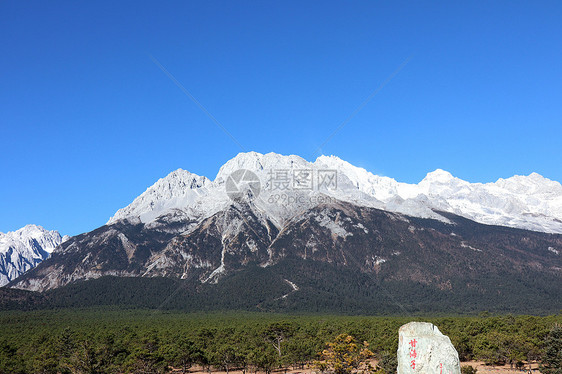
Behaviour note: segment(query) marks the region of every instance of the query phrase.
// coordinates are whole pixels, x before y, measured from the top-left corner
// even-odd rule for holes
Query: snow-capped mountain
[[[187,288],[195,309],[224,298],[243,308],[256,306],[236,304],[250,295],[260,295],[259,305],[287,303],[296,307],[307,301],[317,306],[329,300],[348,311],[350,299],[359,300],[366,309],[377,308],[384,297],[391,304],[418,303],[421,311],[439,307],[446,298],[477,300],[475,309],[495,307],[510,308],[516,298],[521,310],[532,304],[545,305],[550,312],[561,305],[562,234],[561,206],[562,186],[536,174],[484,184],[465,182],[442,170],[431,172],[417,184],[400,183],[391,178],[375,175],[333,156],[309,162],[300,157],[250,152],[240,154],[223,165],[213,181],[180,169],[159,180],[125,208],[121,209],[102,227],[73,237],[59,246],[48,259],[10,283],[8,287],[34,291],[61,289],[62,295],[85,295],[75,305],[91,299],[90,286],[99,295],[101,285],[106,285],[108,297],[125,292],[120,298],[129,302],[129,288],[122,290],[114,285],[124,281],[131,285],[163,284],[171,280]],[[172,288],[161,292],[167,301],[181,299]],[[144,286],[133,286],[139,294],[140,305],[145,305]]]
[[[0,286],[4,285],[38,264],[47,258],[57,246],[63,242],[64,238],[56,231],[49,231],[40,226],[34,225],[28,225],[18,230],[4,234],[0,232]]]
[[[227,194],[225,183],[230,175],[237,170],[245,169],[254,173],[261,182],[260,194],[254,203],[280,228],[289,220],[326,199],[335,199],[361,206],[377,208],[416,217],[437,219],[447,223],[447,219],[439,211],[450,212],[481,223],[533,230],[550,233],[562,233],[562,185],[534,173],[528,176],[515,176],[492,183],[472,183],[456,178],[446,171],[438,169],[430,173],[417,184],[402,183],[388,177],[375,175],[362,168],[356,167],[335,156],[321,156],[311,163],[296,155],[285,156],[273,153],[263,154],[250,152],[239,154],[221,167],[214,181],[179,169],[162,178],[125,208],[119,210],[107,223],[113,223],[121,219],[139,218],[143,223],[154,221],[159,217],[173,213],[194,220],[206,218],[224,209],[232,203]]]

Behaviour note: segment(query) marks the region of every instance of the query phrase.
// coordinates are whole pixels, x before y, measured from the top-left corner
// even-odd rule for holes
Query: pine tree
[[[546,374],[562,374],[562,326],[556,324],[545,338],[545,344],[542,358],[540,368],[541,373]]]
[[[358,344],[352,336],[345,334],[341,334],[335,338],[334,342],[327,343],[327,348],[321,354],[322,361],[315,362],[319,371],[337,374],[349,374],[355,371],[366,373],[374,372],[368,360],[374,355],[368,348],[368,343]]]

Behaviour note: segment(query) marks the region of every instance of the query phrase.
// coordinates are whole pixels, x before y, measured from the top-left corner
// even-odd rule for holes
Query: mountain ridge
[[[335,156],[320,156],[313,163],[295,155],[285,156],[273,153],[264,154],[249,152],[239,154],[221,166],[214,180],[179,169],[160,179],[126,207],[119,210],[107,223],[112,223],[119,219],[135,217],[151,221],[173,209],[182,210],[192,218],[202,218],[210,216],[230,203],[228,196],[224,192],[224,184],[229,175],[240,169],[246,169],[256,174],[261,181],[263,201],[270,202],[271,187],[269,173],[279,171],[311,170],[313,174],[323,169],[336,170],[338,186],[333,190],[321,190],[325,194],[339,200],[348,201],[358,205],[374,207],[418,217],[445,219],[433,211],[438,210],[450,212],[486,224],[493,224],[552,233],[562,233],[562,184],[532,172],[529,176],[516,176],[487,183],[471,183],[455,177],[450,173],[441,169],[430,172],[417,184],[398,182],[392,178],[373,174],[362,168],[357,167]],[[274,204],[263,203],[262,207],[274,215],[277,221],[284,222],[314,204],[304,204],[303,209],[284,209]],[[282,191],[302,198],[303,191]],[[190,183],[197,188],[190,187],[186,192],[180,187]],[[156,195],[154,199],[149,198],[151,194]],[[310,196],[319,190],[312,190]],[[178,180],[178,175],[184,176]]]

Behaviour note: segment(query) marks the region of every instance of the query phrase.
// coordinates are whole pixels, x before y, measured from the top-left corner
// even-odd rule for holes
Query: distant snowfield
[[[153,222],[164,215],[172,215],[178,219],[189,219],[200,220],[222,210],[232,203],[225,191],[225,182],[231,173],[240,169],[250,170],[258,176],[261,182],[261,193],[253,201],[257,208],[281,227],[288,221],[313,206],[336,199],[362,206],[372,207],[416,217],[429,218],[449,222],[439,211],[453,213],[481,223],[511,227],[551,233],[562,233],[562,185],[535,173],[525,176],[516,176],[491,183],[472,183],[456,178],[446,171],[438,169],[430,173],[417,184],[401,183],[392,178],[376,175],[362,168],[357,167],[335,156],[321,156],[311,163],[296,155],[285,156],[274,153],[262,154],[253,152],[239,154],[222,166],[214,180],[179,169],[158,181],[126,207],[119,210],[107,223],[110,224],[122,219],[139,219],[145,223]],[[335,177],[332,184],[322,182],[330,181],[330,177]]]

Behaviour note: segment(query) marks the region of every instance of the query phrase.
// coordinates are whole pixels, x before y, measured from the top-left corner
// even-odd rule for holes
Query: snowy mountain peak
[[[365,169],[360,167],[355,166],[348,162],[336,156],[332,155],[328,156],[323,155],[318,157],[314,163],[317,167],[327,169],[335,169],[348,176],[348,177],[352,175],[356,177],[350,179],[355,179],[368,178],[374,175]]]
[[[440,169],[436,169],[435,171],[428,173],[424,179],[423,178],[422,182],[437,183],[445,184],[450,182],[452,180],[457,179],[452,174],[447,171]]]
[[[500,178],[497,182],[493,183],[498,187],[506,189],[514,193],[521,194],[540,195],[553,197],[562,196],[562,186],[559,182],[548,179],[537,173],[534,172],[527,176],[516,175],[506,179]]]
[[[245,169],[254,172],[261,182],[261,193],[254,203],[259,211],[279,226],[316,204],[318,194],[357,205],[378,208],[411,216],[437,219],[448,222],[438,211],[450,212],[486,224],[500,225],[546,232],[562,233],[562,185],[534,173],[527,176],[515,176],[492,183],[471,183],[455,177],[441,168],[431,172],[418,184],[401,183],[392,178],[377,175],[334,156],[321,156],[311,163],[298,156],[269,153],[246,152],[238,154],[221,167],[214,181],[179,169],[158,181],[130,204],[116,213],[108,223],[127,218],[138,218],[144,223],[154,221],[160,216],[174,212],[185,218],[196,221],[208,217],[234,203],[227,197],[225,180],[236,170]],[[337,175],[337,188],[318,190],[321,174],[329,172]],[[309,175],[310,188],[296,189],[293,177]]]
[[[266,154],[262,154],[255,152],[247,152],[245,153],[241,153],[225,163],[220,169],[214,181],[219,184],[225,181],[228,176],[233,172],[240,169],[245,169],[257,173],[264,171],[275,169],[282,169],[303,168],[310,167],[310,163],[299,156],[291,155],[286,156],[271,152]]]
[[[32,268],[49,256],[49,255],[62,241],[61,235],[56,231],[49,231],[40,226],[31,224],[12,232],[0,233],[0,286],[3,286],[24,272]]]
[[[348,162],[343,160],[336,156],[321,156],[316,159],[314,165],[322,169],[332,169],[336,170],[338,174],[344,175],[351,181],[351,185],[359,190],[380,200],[384,200],[392,196],[396,196],[399,184],[394,179],[386,177],[375,175],[363,168],[355,166]]]
[[[112,223],[118,220],[131,217],[139,217],[144,221],[148,221],[157,217],[161,211],[168,209],[185,207],[196,200],[198,196],[206,193],[204,192],[212,183],[208,178],[194,174],[182,169],[177,169],[169,174],[165,177],[160,179],[132,202],[131,204],[124,208],[119,210],[107,223]]]
[[[539,174],[535,172],[533,172],[527,177],[533,180],[541,181],[545,180],[549,180],[548,179]]]
[[[8,232],[7,234],[11,234],[15,237],[20,237],[20,238],[28,236],[37,236],[44,232],[46,232],[46,230],[40,226],[33,224],[29,224],[17,230],[12,232]]]
[[[186,187],[191,189],[200,187],[205,184],[208,180],[206,177],[195,174],[180,168],[170,173],[165,177],[158,180],[154,186],[173,186]]]
[[[15,231],[6,233],[0,233],[0,243],[17,242],[15,241],[27,242],[35,239],[45,252],[51,253],[62,240],[61,235],[56,231],[49,231],[40,226],[33,224],[29,224]],[[4,253],[9,249],[5,246],[0,246],[0,253]]]
[[[352,166],[352,165],[338,157],[334,155],[322,155],[318,157],[317,158],[315,162],[316,163],[318,163],[326,165],[337,165],[343,163],[348,164]]]

